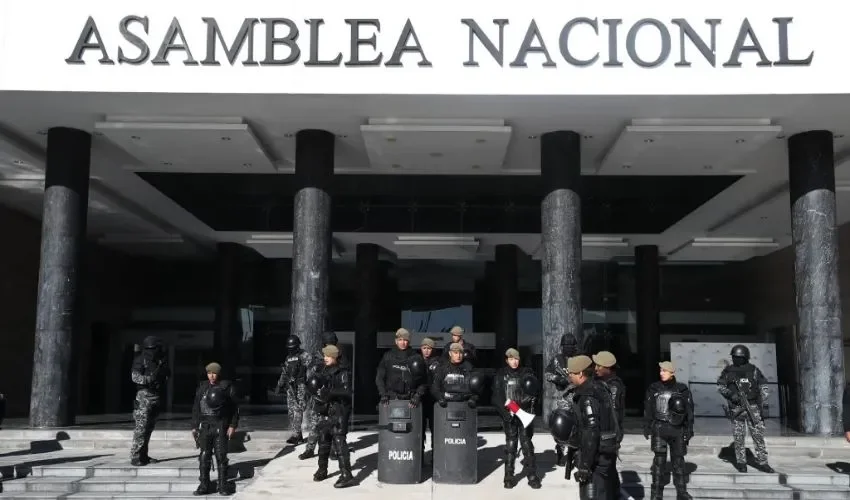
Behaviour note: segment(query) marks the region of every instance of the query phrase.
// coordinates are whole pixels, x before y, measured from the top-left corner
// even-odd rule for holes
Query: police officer
[[[291,434],[286,443],[296,445],[303,443],[302,422],[306,405],[306,391],[307,371],[311,363],[311,355],[301,348],[301,342],[299,337],[292,335],[287,340],[286,346],[287,350],[287,356],[282,366],[281,374],[275,392],[279,393],[285,387],[287,400],[287,409]]]
[[[156,420],[161,410],[161,403],[162,393],[170,375],[170,371],[162,342],[158,337],[148,336],[143,341],[141,350],[134,359],[131,371],[131,380],[137,386],[133,415],[135,422],[134,432],[131,447],[130,457],[132,466],[145,466],[151,462],[148,452],[149,441],[156,424]]]
[[[594,372],[592,360],[588,356],[580,355],[568,359],[567,368],[570,381],[575,387],[575,404],[572,410],[575,417],[576,427],[574,432],[577,436],[581,451],[577,455],[576,471],[573,478],[579,483],[581,500],[607,500],[615,498],[618,492],[614,491],[616,485],[613,479],[618,473],[616,469],[616,461],[619,447],[618,440],[619,431],[613,406],[611,394],[607,387],[593,378]]]
[[[470,390],[469,384],[473,368],[470,362],[465,359],[464,346],[458,343],[452,343],[448,350],[449,361],[440,363],[434,372],[434,377],[431,389],[432,398],[442,407],[446,407],[448,401],[466,401],[470,408],[476,408],[478,395]]]
[[[546,382],[554,384],[560,394],[555,400],[555,410],[561,409],[569,411],[572,406],[572,394],[574,387],[569,382],[566,369],[568,358],[579,353],[576,338],[570,334],[564,334],[560,342],[561,352],[551,360],[545,371],[544,378]],[[576,442],[571,447],[568,442],[556,440],[555,450],[558,466],[565,466],[572,461],[576,448]]]
[[[425,382],[424,373],[414,373],[412,369],[413,359],[421,362],[421,358],[409,346],[410,334],[408,330],[400,327],[395,334],[395,347],[384,354],[378,366],[375,380],[380,399],[380,404],[388,404],[390,399],[410,400],[410,407],[418,407],[427,388]]]
[[[338,450],[337,454],[340,473],[339,479],[334,484],[334,488],[345,488],[357,484],[351,473],[350,452],[346,439],[352,402],[351,372],[347,366],[341,366],[338,362],[340,351],[336,346],[329,345],[322,348],[323,366],[309,383],[310,389],[314,392],[316,399],[316,410],[319,417],[319,443],[318,468],[314,475],[314,481],[322,481],[328,477],[328,464],[332,446]]]
[[[718,390],[728,403],[724,408],[733,425],[733,433],[736,463],[735,467],[740,472],[747,472],[746,459],[746,450],[744,444],[746,429],[748,423],[753,442],[757,468],[763,472],[772,473],[776,471],[768,464],[768,455],[764,439],[765,427],[761,409],[767,400],[768,392],[767,380],[757,367],[749,363],[750,353],[745,345],[736,345],[731,349],[732,365],[724,368],[717,381]]]
[[[431,339],[426,337],[422,341],[420,347],[420,353],[426,368],[426,376],[425,381],[427,389],[422,396],[423,420],[423,433],[422,437],[423,455],[424,457],[424,447],[426,438],[425,433],[426,422],[431,435],[431,448],[433,452],[434,426],[434,400],[431,395],[430,388],[433,382],[433,376],[436,369],[440,362],[440,357],[434,354],[435,342]]]
[[[617,417],[619,428],[622,429],[625,415],[625,404],[626,388],[624,382],[616,373],[616,368],[617,360],[613,353],[606,351],[601,351],[592,357],[595,367],[595,375],[597,379],[605,383],[608,387],[612,395],[614,407]]]
[[[315,451],[319,438],[318,425],[319,417],[313,409],[316,400],[314,397],[308,397],[305,412],[308,417],[307,425],[309,429],[309,433],[306,442],[305,451],[299,455],[299,459],[304,460],[315,457]],[[334,346],[338,348],[338,352],[336,364],[341,367],[350,368],[350,365],[343,352],[338,347],[338,336],[333,332],[327,332],[322,335],[322,348],[329,346]],[[308,379],[324,368],[324,356],[320,349],[315,355],[311,364],[307,371]],[[336,449],[332,447],[332,459],[336,459]]]
[[[662,500],[664,486],[663,479],[667,456],[668,446],[672,465],[672,475],[677,494],[677,500],[691,500],[692,498],[687,491],[686,482],[685,459],[688,442],[693,436],[694,408],[692,396],[687,385],[677,382],[675,376],[675,367],[671,361],[660,362],[660,381],[656,381],[647,388],[645,399],[645,414],[644,437],[651,440],[651,446],[654,456],[651,468],[652,479],[650,500]]]
[[[206,365],[207,380],[200,383],[196,391],[192,415],[192,433],[201,451],[199,458],[200,483],[194,495],[205,495],[211,493],[210,473],[213,455],[215,456],[218,475],[218,493],[223,496],[233,494],[232,488],[227,484],[228,448],[228,441],[235,433],[239,420],[239,411],[233,386],[228,380],[220,380],[221,368],[220,364],[214,362]]]
[[[529,413],[533,413],[537,395],[539,394],[539,383],[530,367],[520,367],[520,354],[517,349],[511,348],[505,352],[506,366],[499,369],[494,376],[492,391],[492,403],[501,418],[506,440],[505,456],[504,487],[508,489],[515,487],[520,479],[515,476],[515,465],[518,441],[522,451],[528,471],[528,483],[531,488],[538,489],[542,486],[537,471],[532,440],[534,432],[533,423],[526,426],[506,407],[506,403],[514,402],[523,410]]]
[[[477,359],[477,347],[470,342],[464,340],[463,336],[464,334],[464,329],[459,326],[453,326],[450,331],[451,341],[447,344],[443,354],[444,360],[449,358],[450,345],[457,344],[463,347],[464,359],[472,365],[474,365]]]

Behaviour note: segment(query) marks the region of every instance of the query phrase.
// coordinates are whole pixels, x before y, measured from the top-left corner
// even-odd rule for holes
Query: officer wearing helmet
[[[732,365],[726,365],[718,379],[718,390],[728,403],[724,408],[733,425],[733,433],[736,463],[735,467],[740,472],[747,472],[745,442],[746,428],[748,424],[753,442],[757,468],[764,472],[771,473],[775,472],[768,462],[768,455],[764,438],[765,428],[762,412],[762,408],[768,396],[767,380],[759,369],[749,362],[750,356],[749,349],[743,345],[735,345],[731,351]]]
[[[505,366],[499,369],[494,376],[492,391],[492,403],[501,418],[506,440],[505,456],[504,487],[508,489],[515,487],[521,477],[515,476],[515,465],[518,443],[526,460],[528,483],[532,489],[541,489],[541,480],[537,474],[533,443],[534,425],[530,422],[526,427],[510,410],[511,403],[515,403],[523,411],[533,413],[536,400],[540,391],[540,382],[529,367],[520,367],[520,354],[517,349],[511,348],[505,352]]]
[[[229,381],[220,379],[221,366],[214,362],[206,366],[207,380],[200,382],[195,395],[192,416],[192,434],[201,450],[199,458],[200,483],[194,495],[205,495],[212,492],[210,473],[213,455],[215,456],[218,475],[217,487],[219,495],[230,495],[234,492],[227,482],[228,450],[228,441],[234,434],[239,422],[239,410],[233,385]]]
[[[311,362],[311,355],[301,348],[301,342],[299,337],[293,335],[288,338],[286,343],[287,355],[282,367],[281,374],[275,392],[279,394],[282,389],[286,389],[287,405],[287,411],[291,435],[286,442],[292,445],[297,445],[304,442],[302,429],[303,419],[306,403],[306,392],[307,372]]]
[[[158,337],[148,336],[143,340],[141,349],[135,356],[131,370],[131,381],[136,384],[137,391],[134,403],[133,415],[135,423],[130,455],[132,466],[145,466],[151,462],[148,452],[149,441],[156,424],[156,420],[161,410],[163,391],[170,376],[170,371],[162,341]]]
[[[687,385],[677,382],[675,376],[675,366],[670,360],[659,363],[660,372],[659,379],[647,388],[645,399],[645,416],[644,437],[651,440],[651,448],[654,453],[653,463],[650,469],[652,480],[649,500],[659,500],[663,499],[664,477],[668,447],[672,466],[673,481],[677,494],[677,500],[692,500],[692,496],[687,492],[685,462],[688,442],[693,436],[694,408],[692,396]]]

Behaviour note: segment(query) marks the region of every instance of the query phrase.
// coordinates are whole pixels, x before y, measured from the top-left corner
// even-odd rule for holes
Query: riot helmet
[[[300,348],[301,344],[300,338],[294,335],[292,335],[287,338],[286,345],[286,349],[291,352],[297,351]]]
[[[153,336],[148,336],[143,340],[142,345],[143,349],[156,350],[160,350],[162,347],[162,341],[159,337]]]
[[[314,395],[318,394],[319,390],[324,386],[324,381],[319,375],[314,375],[307,380],[306,389],[310,394]]]
[[[483,391],[484,385],[484,378],[481,374],[477,373],[471,373],[468,379],[468,383],[469,391],[475,394],[479,394]]]
[[[687,402],[685,397],[681,394],[673,394],[668,401],[668,409],[673,413],[679,415],[685,415],[687,412]]]
[[[539,394],[540,388],[540,382],[538,378],[533,375],[527,375],[522,378],[520,385],[524,394],[530,396],[535,397]]]
[[[426,372],[425,364],[423,358],[417,355],[410,357],[408,361],[408,367],[410,371],[412,377],[416,380],[420,379],[425,376]]]
[[[735,345],[731,350],[730,356],[732,357],[733,365],[737,366],[741,366],[745,364],[749,361],[750,357],[750,351],[746,346],[742,345]]]
[[[223,407],[227,399],[227,395],[226,390],[220,385],[212,385],[208,390],[206,394],[206,400],[207,404],[211,409],[215,410],[219,409]]]
[[[571,437],[575,424],[575,420],[573,414],[567,410],[559,409],[552,412],[549,421],[550,432],[557,443],[566,443]]]
[[[322,347],[329,345],[334,345],[334,346],[338,345],[338,338],[335,332],[326,332],[322,334]]]

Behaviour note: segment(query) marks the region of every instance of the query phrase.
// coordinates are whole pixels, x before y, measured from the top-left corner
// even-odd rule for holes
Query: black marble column
[[[635,248],[635,288],[636,320],[638,351],[643,362],[644,382],[644,387],[658,380],[658,362],[662,361],[660,357],[660,317],[659,254],[658,247],[653,245],[642,245]]]
[[[841,398],[845,383],[842,332],[841,327],[842,315],[838,273],[839,254],[837,237],[833,135],[830,131],[810,131],[791,136],[788,141],[789,171],[796,300],[798,319],[797,343],[801,392],[801,430],[806,433],[823,435],[843,434]]]
[[[544,134],[541,138],[541,174],[545,191],[541,206],[542,228],[542,315],[543,337],[543,363],[544,367],[559,353],[561,337],[565,334],[581,335],[583,323],[581,296],[581,262],[582,258],[580,181],[581,175],[580,134],[570,131],[557,131]],[[556,394],[552,384],[545,384],[543,408],[546,417],[551,411]]]
[[[222,365],[223,375],[229,378],[235,377],[240,351],[241,333],[240,298],[239,293],[241,289],[240,262],[241,248],[239,244],[228,242],[217,244],[216,268],[217,276],[217,289],[215,309],[214,338],[214,347],[215,359],[206,362],[216,361]]]
[[[379,290],[379,246],[374,244],[358,244],[356,248],[356,285],[358,310],[355,325],[355,335],[354,356],[355,362],[354,385],[354,414],[375,414],[378,401],[375,383],[378,362],[377,335],[379,324],[380,295]]]
[[[295,177],[298,188],[295,198],[292,271],[291,322],[292,333],[301,337],[303,348],[315,353],[321,346],[321,335],[325,331],[328,319],[329,278],[328,273],[331,256],[331,196],[329,190],[333,174],[335,137],[332,133],[321,130],[301,130],[296,135],[296,156]]]
[[[91,136],[88,132],[67,128],[52,128],[47,133],[47,154],[43,210],[37,314],[35,329],[32,387],[30,406],[30,426],[40,428],[73,425],[72,397],[73,353],[74,337],[83,325],[82,296],[82,265],[86,234],[91,149]]]
[[[498,245],[495,249],[495,295],[496,301],[494,310],[495,320],[495,337],[496,359],[500,360],[507,349],[517,347],[518,339],[517,309],[518,305],[518,271],[519,249],[514,245]]]

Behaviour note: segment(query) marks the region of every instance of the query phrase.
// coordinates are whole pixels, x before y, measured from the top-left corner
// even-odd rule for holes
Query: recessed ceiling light
[[[746,140],[744,139],[737,139],[736,142],[737,144],[741,144],[746,142]]]
[[[171,166],[174,165],[170,162],[162,162],[162,165],[167,166]]]
[[[485,143],[488,141],[485,139],[481,138],[477,138],[475,141],[476,143],[481,144]]]
[[[654,139],[650,138],[646,139],[645,138],[644,143],[645,143],[649,144],[654,143]]]
[[[433,158],[438,158],[443,157],[443,153],[437,152],[431,152],[433,153],[429,153],[429,156]]]
[[[471,168],[474,169],[480,169],[480,165],[475,164],[477,165],[472,165]]]
[[[129,138],[132,140],[137,141],[141,139],[141,137],[134,135]]]
[[[401,165],[399,164],[392,164],[392,168],[396,169],[401,168]]]
[[[252,163],[244,163],[243,162],[242,167],[247,168],[248,168],[252,167]]]
[[[15,160],[14,159],[13,164],[18,165],[20,166],[25,165],[25,164],[26,163],[21,160]]]
[[[530,135],[529,134],[528,139],[536,139],[539,137],[536,135]]]
[[[769,218],[766,216],[761,216],[760,219],[762,220],[766,220]]]
[[[293,138],[294,136],[295,135],[291,133],[288,133],[284,134],[284,137],[287,138]]]
[[[231,141],[231,138],[227,136],[223,136],[222,138],[221,136],[221,141]]]
[[[396,142],[397,139],[393,136],[388,136],[385,138],[387,142]]]
[[[37,135],[45,136],[49,134],[48,133],[47,130],[39,130],[38,132],[37,130]]]
[[[594,136],[592,135],[584,135],[583,138],[587,140],[590,140],[594,138]]]
[[[708,170],[714,169],[712,165],[705,165],[704,164],[703,169]]]
[[[627,164],[622,165],[622,168],[625,169],[630,169],[631,167],[631,165]]]
[[[347,138],[347,135],[339,134],[341,135],[337,135],[337,139],[338,138],[344,139]]]
[[[834,137],[834,139],[839,139],[844,138],[844,134],[835,134]]]
[[[776,136],[776,139],[784,139],[786,136],[784,134],[780,134]]]

